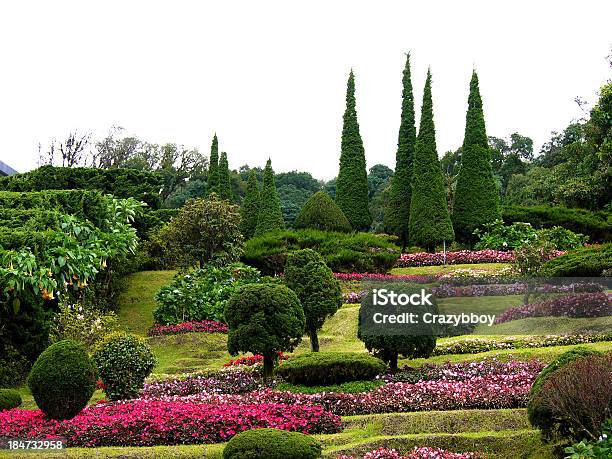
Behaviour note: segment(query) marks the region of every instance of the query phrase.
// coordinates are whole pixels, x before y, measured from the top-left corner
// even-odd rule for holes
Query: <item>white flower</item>
[[[79,314],[76,316],[78,320],[83,320],[84,318],[85,317],[81,314]]]

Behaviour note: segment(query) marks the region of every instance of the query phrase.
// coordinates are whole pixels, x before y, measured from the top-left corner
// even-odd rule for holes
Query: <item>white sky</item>
[[[72,129],[89,130],[101,138],[113,124],[123,126],[129,132],[152,142],[175,142],[195,147],[208,154],[212,133],[217,131],[221,149],[227,151],[232,169],[244,164],[263,166],[269,155],[276,171],[305,170],[327,180],[337,174],[346,79],[351,66],[356,73],[358,115],[369,168],[377,162],[394,166],[401,98],[401,77],[405,51],[411,51],[413,78],[418,111],[427,67],[432,67],[434,106],[439,155],[462,143],[469,78],[474,64],[479,72],[488,134],[502,137],[516,131],[533,138],[537,149],[551,134],[582,114],[572,99],[578,95],[592,103],[600,86],[611,75],[606,60],[612,41],[612,1],[368,1],[162,1],[55,1],[2,1],[0,12],[0,159],[22,172],[36,167],[38,143],[46,144],[51,137],[63,138]]]

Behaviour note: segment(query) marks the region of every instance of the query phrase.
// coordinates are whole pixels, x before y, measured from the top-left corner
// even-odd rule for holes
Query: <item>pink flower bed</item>
[[[229,361],[223,364],[224,367],[239,366],[245,365],[248,366],[252,366],[259,363],[263,363],[263,355],[255,354],[256,355],[242,357],[235,359]],[[279,361],[289,360],[289,356],[284,355],[282,352],[278,352],[278,357]]]
[[[465,264],[488,263],[510,263],[514,261],[513,253],[489,249],[475,251],[465,250],[446,253],[446,264]],[[395,266],[402,267],[427,266],[435,266],[444,264],[444,253],[437,253],[420,252],[416,253],[405,253],[401,255]]]
[[[366,280],[375,281],[405,281],[421,283],[429,283],[438,279],[441,275],[432,275],[428,276],[420,275],[398,275],[374,273],[334,273],[336,278],[342,281],[368,281]]]
[[[404,455],[400,454],[397,450],[382,447],[380,448],[366,453],[363,457],[363,459],[476,459],[480,457],[479,455],[471,452],[463,453],[456,453],[438,448],[424,447],[416,447],[411,451]],[[355,459],[353,456],[341,455],[336,457],[339,459]]]
[[[225,324],[217,321],[205,320],[206,321],[194,322],[187,322],[171,325],[163,325],[155,324],[148,332],[148,336],[156,336],[180,334],[193,332],[210,333],[228,333],[228,326]]]
[[[316,433],[332,433],[341,430],[341,419],[319,406],[278,404],[274,403],[250,404],[205,404],[179,400],[170,401],[150,400],[136,400],[107,405],[101,404],[87,408],[73,419],[61,421],[47,420],[40,410],[30,410],[14,409],[0,413],[0,437],[19,438],[32,438],[65,437],[69,446],[95,447],[104,446],[141,446],[223,442],[240,432],[250,429],[268,427],[311,434]]]

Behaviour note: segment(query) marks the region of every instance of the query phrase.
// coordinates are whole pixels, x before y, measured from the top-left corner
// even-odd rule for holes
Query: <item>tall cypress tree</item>
[[[231,185],[231,181],[228,162],[227,156],[227,152],[222,152],[219,162],[218,168],[219,180],[219,184],[218,188],[220,197],[226,200],[232,201],[233,197]]]
[[[407,53],[402,82],[403,86],[401,120],[398,139],[398,146],[396,154],[396,165],[394,174],[392,178],[388,202],[385,209],[385,227],[391,232],[400,237],[403,250],[408,242],[408,233],[410,210],[412,169],[416,136],[414,101],[410,67],[410,55]]]
[[[336,185],[336,201],[354,230],[366,230],[370,227],[372,220],[368,204],[368,187],[365,154],[362,140],[360,135],[356,109],[354,73],[351,71],[348,79],[346,97],[346,107],[343,119],[343,127],[341,145],[340,167]]]
[[[209,164],[208,177],[208,182],[207,184],[209,193],[216,192],[214,193],[219,193],[219,173],[218,164],[219,160],[218,147],[218,140],[215,132],[212,142],[211,149]]]
[[[269,159],[266,164],[263,175],[263,181],[261,195],[261,200],[255,236],[258,236],[274,230],[285,229],[284,221],[280,203],[280,199],[275,184],[275,179],[274,172],[271,165],[271,160]]]
[[[409,225],[410,240],[415,244],[422,246],[430,250],[439,242],[453,240],[454,234],[448,210],[441,168],[437,154],[431,88],[431,72],[428,70],[424,91],[419,131],[416,142],[415,149],[412,182],[412,190]]]
[[[260,204],[260,193],[258,180],[254,169],[251,169],[249,174],[245,196],[241,208],[241,230],[245,239],[250,239],[254,234],[257,227]]]
[[[475,241],[473,231],[485,224],[501,218],[501,212],[499,200],[499,192],[492,172],[491,157],[486,130],[481,97],[479,90],[478,77],[475,70],[471,78],[464,140],[454,202],[452,220],[459,241],[471,243]]]

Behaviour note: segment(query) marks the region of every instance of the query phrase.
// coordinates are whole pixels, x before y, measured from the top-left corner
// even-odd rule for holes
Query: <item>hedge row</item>
[[[612,244],[604,244],[606,245],[581,248],[558,257],[546,262],[542,268],[543,275],[550,277],[594,277],[601,276],[604,270],[608,270],[612,269]]]

